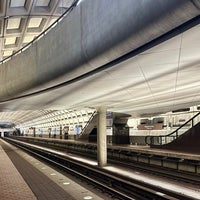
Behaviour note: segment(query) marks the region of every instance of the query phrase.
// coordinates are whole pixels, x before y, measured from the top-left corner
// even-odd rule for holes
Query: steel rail
[[[185,183],[190,183],[194,185],[200,185],[200,174],[177,170],[179,169],[174,169],[152,164],[140,162],[135,160],[130,159],[127,155],[128,158],[121,158],[126,154],[120,153],[119,152],[119,156],[116,157],[112,155],[114,153],[111,153],[112,149],[107,148],[108,154],[108,162],[111,163],[121,165],[126,167],[135,169],[154,175],[161,177],[165,177],[170,179],[173,180]],[[60,144],[53,144],[49,142],[45,143],[38,143],[38,141],[34,142],[26,141],[27,140],[23,141],[30,144],[40,145],[41,146],[50,148],[61,151],[64,151],[68,153],[72,153],[78,155],[93,159],[96,159],[97,155],[96,153],[97,149],[98,148],[94,145],[89,152],[84,151],[80,152],[80,149],[74,147],[74,149],[68,149],[68,145],[67,147],[64,143]],[[160,159],[161,160],[163,159],[163,161],[168,161],[168,159],[167,159],[161,158],[165,156],[161,156]],[[16,139],[20,141],[21,137]],[[142,154],[137,157],[143,156]],[[200,166],[200,161],[199,164]]]
[[[181,171],[177,169],[174,169],[152,164],[140,162],[135,160],[130,159],[127,155],[128,158],[122,158],[125,154],[121,153],[120,152],[118,157],[113,156],[111,152],[113,150],[108,148],[107,150],[108,152],[108,162],[111,163],[121,165],[126,167],[135,169],[151,174],[161,177],[165,177],[170,179],[173,180],[185,183],[190,183],[194,185],[200,185],[200,175],[196,173]],[[96,159],[97,155],[96,153],[97,149],[97,148],[94,144],[94,146],[90,152],[88,152],[84,151],[80,152],[80,149],[74,147],[74,149],[68,149],[68,146],[64,145],[64,143],[62,143],[62,145],[46,142],[48,143],[38,143],[38,141],[34,142],[35,143],[28,141],[23,141],[30,144],[40,145],[41,146],[50,148],[61,151],[65,151],[65,152],[87,157],[87,158]],[[161,161],[164,156],[163,155],[160,159]],[[142,156],[144,155],[138,155],[138,157]],[[166,159],[162,161],[169,161]],[[21,140],[17,138],[17,140],[19,140],[20,141]],[[200,166],[200,161],[199,164]]]
[[[59,155],[32,145],[28,144],[23,144],[22,142],[16,141],[9,139],[5,140],[13,144],[35,156],[57,167],[66,172],[66,171],[90,183],[96,187],[101,189],[101,190],[105,191],[111,195],[115,198],[126,200],[127,199],[142,199],[140,200],[155,199],[162,200],[175,198],[180,199],[191,200],[192,198],[181,194],[174,191],[165,190],[164,188],[157,187],[150,184],[139,181],[120,175],[114,174],[116,173],[109,172],[104,169],[92,166],[92,167],[88,164],[79,162]]]

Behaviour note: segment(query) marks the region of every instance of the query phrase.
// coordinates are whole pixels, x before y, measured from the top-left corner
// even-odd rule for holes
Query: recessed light
[[[87,199],[92,199],[94,197],[89,196],[85,196],[83,199],[89,200]]]
[[[63,185],[69,185],[71,183],[67,182],[64,182]]]

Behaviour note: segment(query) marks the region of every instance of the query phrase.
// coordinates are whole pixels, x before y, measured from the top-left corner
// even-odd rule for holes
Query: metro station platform
[[[110,146],[114,149],[123,150],[129,150],[129,151],[133,150],[134,152],[141,153],[146,153],[148,154],[161,156],[172,157],[183,159],[199,160],[200,162],[200,156],[199,154],[195,154],[183,152],[181,151],[170,150],[155,148],[150,148],[150,146],[146,146],[132,145],[108,145]]]
[[[53,181],[54,183],[50,184],[50,182],[46,182],[44,178],[42,178],[42,183],[38,186],[43,188],[44,193],[51,195],[54,189],[54,195],[57,194],[55,191],[56,184],[60,186],[65,191],[65,195],[69,195],[70,196],[61,197],[45,198],[49,200],[58,199],[56,200],[64,199],[71,200],[78,199],[76,200],[83,199],[94,199],[96,200],[105,199],[98,196],[94,193],[81,188],[81,186],[74,183],[66,177],[63,176],[48,166],[47,166],[30,156],[15,147],[12,147],[13,151],[17,152],[21,156],[25,159],[41,172],[45,174],[50,180],[48,181]],[[165,188],[169,191],[174,191],[177,193],[185,195],[185,197],[193,199],[200,199],[200,190],[198,184],[197,186],[187,183],[183,183],[167,179],[168,178],[155,176],[146,172],[138,171],[138,169],[132,169],[112,164],[107,164],[109,165],[103,167],[103,169],[111,173],[122,174],[126,177],[139,181],[143,182],[148,183],[157,187]],[[91,163],[90,165],[97,165],[97,162],[92,159],[73,155],[74,154],[68,154],[65,152],[61,152],[65,155],[71,157],[76,160],[78,160],[86,164]],[[36,180],[36,176],[35,176],[32,171],[28,179],[32,179]],[[22,171],[26,171],[28,167],[24,165]],[[3,143],[8,143],[6,142],[0,142],[0,146]],[[50,149],[45,147],[39,147],[45,149]],[[61,153],[60,151],[54,150],[56,152]],[[38,199],[42,199],[41,195]],[[166,195],[161,193],[161,196]],[[54,186],[50,189],[51,185]],[[12,191],[10,188],[7,190]],[[107,197],[106,200],[110,200]],[[48,189],[45,188],[46,185]],[[43,140],[44,143],[44,139],[39,139]],[[2,171],[0,175],[1,177]]]
[[[199,154],[195,154],[179,151],[174,150],[170,150],[154,148],[150,148],[150,146],[146,145],[120,144],[112,144],[108,143],[107,146],[108,149],[119,151],[133,152],[138,154],[146,154],[158,156],[168,157],[172,157],[176,158],[193,160],[200,161],[200,156]],[[72,146],[81,147],[92,148],[96,147],[96,143],[81,141],[69,139],[47,138],[48,137],[41,138],[43,137],[34,137],[25,136],[21,137],[14,137],[24,141],[32,141],[36,142],[36,143],[40,141],[41,143],[45,144],[45,143],[50,145],[53,144],[65,144],[72,147]]]
[[[135,162],[143,165],[145,164],[150,166],[151,165],[169,169],[182,171],[195,174],[200,174],[200,154],[193,154],[179,151],[151,148],[149,146],[129,145],[124,145],[107,144],[107,155],[108,159],[115,161],[125,161],[129,163]],[[97,152],[98,151],[96,143],[89,143],[81,141],[60,139],[49,138],[33,137],[16,137],[16,136],[12,138],[22,141],[41,146],[55,149],[66,152],[85,156],[86,157],[96,158]]]
[[[52,168],[29,155],[15,147],[0,139],[0,199],[3,200],[67,200],[80,200],[87,199],[104,200],[102,198],[86,188],[80,185],[71,179],[65,176]]]

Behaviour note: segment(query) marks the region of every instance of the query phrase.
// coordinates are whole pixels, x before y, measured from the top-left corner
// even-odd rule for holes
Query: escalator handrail
[[[153,138],[159,138],[168,137],[174,134],[175,132],[177,137],[178,137],[178,130],[179,130],[183,127],[187,125],[189,122],[193,121],[196,117],[200,115],[200,112],[199,112],[196,114],[191,118],[179,127],[174,131],[166,135],[151,136],[146,136],[145,139],[145,143],[149,145],[152,145]],[[147,142],[148,138],[151,138],[149,139],[150,143]],[[192,126],[193,128],[193,124],[192,122]]]
[[[80,134],[79,135],[80,138],[81,134],[82,136],[85,130],[88,126],[91,121],[97,113],[95,110],[92,115],[90,117],[88,121],[83,128]]]

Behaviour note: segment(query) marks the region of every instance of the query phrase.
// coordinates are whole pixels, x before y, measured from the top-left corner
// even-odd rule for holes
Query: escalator
[[[150,145],[151,148],[157,148],[162,149],[179,151],[187,153],[199,154],[200,152],[200,125],[199,118],[200,112],[199,112],[186,122],[177,129],[171,133],[163,136],[164,135],[156,136],[146,136],[145,139],[146,144]],[[187,129],[185,128],[189,126],[190,128],[183,133],[181,135],[182,130]]]

